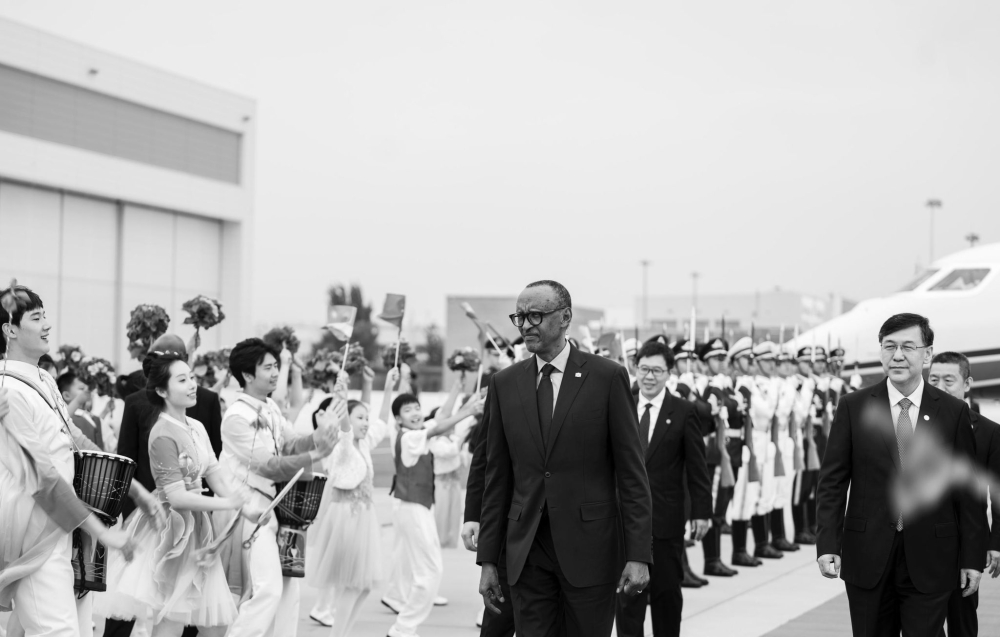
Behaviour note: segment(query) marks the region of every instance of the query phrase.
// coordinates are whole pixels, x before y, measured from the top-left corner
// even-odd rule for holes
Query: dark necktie
[[[639,423],[639,432],[642,449],[645,454],[649,443],[649,434],[651,422],[650,411],[653,403],[646,403],[644,411]]]
[[[913,404],[909,399],[904,397],[898,403],[901,409],[896,428],[896,435],[901,469],[906,467],[906,458],[911,439],[913,435],[913,428],[911,419],[909,413],[909,408]],[[902,531],[903,527],[903,519],[901,513],[897,520],[896,531]]]
[[[547,445],[549,432],[551,425],[554,406],[554,391],[551,379],[551,375],[556,369],[552,364],[545,364],[542,369],[542,377],[538,386],[536,396],[539,420],[543,444]]]

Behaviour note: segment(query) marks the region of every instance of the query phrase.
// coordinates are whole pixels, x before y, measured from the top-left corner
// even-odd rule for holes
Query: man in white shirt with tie
[[[642,637],[647,603],[651,610],[654,637],[679,636],[683,603],[681,590],[685,519],[690,517],[695,539],[700,541],[711,525],[712,506],[711,479],[706,462],[705,446],[696,409],[692,403],[670,393],[666,386],[675,356],[667,345],[652,340],[642,346],[637,355],[636,367],[639,390],[637,409],[640,435],[652,497],[653,543],[654,562],[651,568],[649,587],[633,599],[619,596],[616,611],[616,621],[619,637]],[[686,516],[684,480],[686,476],[691,503],[690,515]]]
[[[936,437],[945,452],[972,460],[976,451],[967,403],[924,383],[922,372],[931,360],[934,334],[926,318],[912,313],[890,316],[879,332],[881,359],[888,380],[844,396],[838,405],[822,466],[817,494],[818,537],[817,550],[821,575],[845,580],[854,636],[891,634],[936,637],[943,628],[950,596],[958,587],[966,597],[976,592],[985,562],[988,532],[984,507],[974,497],[962,492],[945,493],[941,500],[910,516],[901,516],[889,493],[900,471],[907,468],[909,445],[916,430]]]

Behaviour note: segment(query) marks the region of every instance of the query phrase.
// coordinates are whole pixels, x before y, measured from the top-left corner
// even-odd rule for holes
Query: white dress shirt
[[[912,403],[909,408],[909,414],[911,423],[915,432],[918,422],[918,416],[924,388],[924,381],[922,376],[919,385],[910,395],[905,397],[909,399]],[[899,419],[902,409],[899,403],[905,396],[895,387],[891,381],[887,379],[888,389],[888,393],[892,416],[894,429],[898,426]]]
[[[666,389],[664,388],[661,392],[651,399],[647,399],[640,391],[637,409],[638,420],[641,420],[647,404],[651,405],[649,410],[650,418],[649,437],[647,442],[651,441],[661,407],[664,401]]]
[[[561,351],[553,360],[548,363],[536,355],[537,372],[536,381],[536,390],[542,379],[542,370],[545,364],[550,364],[556,369],[550,374],[550,378],[553,388],[553,409],[554,411],[558,397],[565,369],[567,365],[571,347],[567,341]]]

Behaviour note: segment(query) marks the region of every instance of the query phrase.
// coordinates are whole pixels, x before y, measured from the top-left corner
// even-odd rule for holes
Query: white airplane
[[[877,334],[883,322],[894,313],[912,312],[928,317],[935,333],[934,352],[960,351],[970,358],[974,396],[1000,397],[1000,243],[993,243],[957,252],[938,260],[902,289],[888,296],[863,301],[846,313],[799,335],[785,346],[788,351],[811,345],[826,347],[828,343],[845,348],[846,356],[843,373],[846,379],[857,371],[866,386],[883,378]]]

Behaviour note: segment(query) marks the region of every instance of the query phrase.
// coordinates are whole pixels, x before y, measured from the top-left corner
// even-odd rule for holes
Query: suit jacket
[[[988,470],[995,476],[1000,476],[1000,425],[978,413],[973,411],[971,417],[976,444],[976,459],[980,468]],[[991,504],[993,525],[990,534],[988,550],[1000,551],[1000,494],[991,494]]]
[[[898,519],[890,499],[890,488],[899,471],[898,449],[886,381],[841,398],[832,426],[820,474],[817,496],[818,533],[817,555],[838,554],[842,557],[841,579],[866,590],[873,588],[885,571]],[[987,545],[987,525],[984,507],[974,498],[961,493],[946,495],[936,506],[912,519],[903,519],[907,566],[916,588],[923,593],[943,593],[958,588],[960,568],[984,570]],[[953,454],[973,460],[975,445],[968,407],[965,403],[925,383],[915,428],[929,428]]]
[[[475,440],[470,441],[470,448],[473,452],[468,474],[465,504],[464,522],[481,522],[481,516],[486,477],[488,432],[489,422],[489,413],[487,409],[482,415],[481,422]]]
[[[694,404],[665,392],[664,400],[657,417],[645,456],[646,467],[652,498],[653,537],[659,539],[675,539],[683,536],[685,520],[683,479],[686,474],[691,500],[691,519],[708,519],[712,517],[712,481],[707,468],[705,447],[696,410]]]
[[[618,581],[626,560],[651,563],[652,539],[651,499],[638,430],[638,423],[627,370],[615,362],[571,348],[557,398],[547,444],[542,438],[538,417],[536,392],[537,364],[534,356],[497,373],[490,381],[487,410],[489,418],[486,477],[477,563],[496,563],[506,537],[508,580],[512,586],[518,582],[542,515],[542,508],[547,506],[551,535],[559,564],[567,580],[575,587],[588,587]]]
[[[160,410],[149,402],[146,391],[140,390],[130,395],[125,399],[120,429],[117,453],[130,458],[137,463],[134,479],[150,491],[155,489],[155,481],[151,472],[148,452],[149,434],[158,417]],[[217,393],[202,387],[197,388],[197,404],[186,411],[187,415],[201,422],[206,428],[213,450],[217,457],[221,452],[222,445],[221,436],[221,407]],[[123,508],[123,516],[127,517],[136,506],[130,499],[126,499]]]

